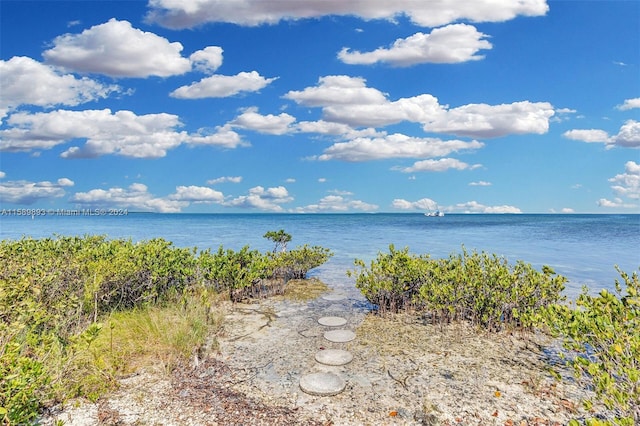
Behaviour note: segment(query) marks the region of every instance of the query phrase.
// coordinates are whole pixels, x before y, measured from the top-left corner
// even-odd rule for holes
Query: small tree
[[[292,240],[292,236],[284,231],[285,230],[281,229],[277,231],[270,231],[266,233],[263,237],[268,239],[274,242],[275,244],[273,252],[281,251],[284,252],[287,250],[287,243]]]

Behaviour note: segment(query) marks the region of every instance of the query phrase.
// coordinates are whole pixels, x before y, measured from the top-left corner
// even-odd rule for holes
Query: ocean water
[[[454,214],[441,217],[426,217],[421,214],[174,214],[131,213],[119,216],[59,215],[35,216],[0,216],[0,239],[39,238],[57,235],[78,235],[95,234],[138,241],[159,237],[172,241],[178,247],[217,248],[221,246],[237,250],[246,245],[261,251],[272,250],[273,244],[262,236],[269,231],[283,229],[293,237],[290,247],[306,244],[324,246],[335,253],[331,260],[310,273],[334,287],[357,297],[353,279],[346,276],[346,271],[354,268],[353,259],[373,260],[379,252],[387,252],[390,243],[399,248],[409,247],[412,253],[443,257],[463,249],[484,251],[506,257],[512,264],[521,259],[537,268],[547,265],[568,278],[566,294],[573,299],[585,285],[594,293],[603,288],[613,291],[615,279],[619,278],[615,264],[630,274],[640,268],[640,215],[512,215]]]

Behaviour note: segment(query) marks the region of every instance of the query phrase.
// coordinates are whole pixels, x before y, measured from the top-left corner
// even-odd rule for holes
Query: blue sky
[[[449,0],[432,1],[398,0],[293,0],[1,1],[0,6],[0,201],[3,209],[112,208],[158,212],[419,212],[438,209],[451,213],[640,213],[640,1]]]

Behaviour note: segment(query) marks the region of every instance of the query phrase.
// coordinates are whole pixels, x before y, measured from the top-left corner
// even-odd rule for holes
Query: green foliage
[[[327,262],[333,254],[329,249],[318,246],[312,246],[304,245],[293,250],[284,252],[276,252],[267,254],[268,261],[272,276],[282,278],[286,281],[290,279],[304,279],[309,271]]]
[[[574,370],[577,380],[587,379],[591,382],[599,401],[618,414],[612,424],[625,425],[640,424],[640,285],[636,271],[630,276],[616,267],[624,282],[626,293],[623,294],[623,287],[619,281],[615,280],[616,294],[603,290],[596,296],[590,296],[585,288],[576,302],[577,308],[556,304],[549,306],[532,316],[532,322],[547,326],[552,335],[562,337],[565,349],[575,355],[568,361]],[[585,401],[585,407],[590,408],[594,401]]]
[[[354,261],[360,271],[349,271],[350,275],[356,275],[356,286],[370,302],[379,306],[381,310],[396,311],[407,308],[417,309],[435,321],[446,323],[455,320],[466,320],[490,330],[498,330],[506,326],[522,326],[522,315],[563,299],[561,295],[566,278],[556,275],[552,269],[544,267],[541,273],[522,261],[510,266],[506,259],[491,254],[464,251],[460,254],[453,254],[447,259],[432,259],[427,255],[413,255],[408,249],[398,250],[391,244],[388,254],[379,253],[377,259],[372,261],[368,269],[362,260]]]
[[[285,230],[281,229],[277,231],[270,231],[264,234],[263,238],[266,238],[275,243],[275,246],[273,251],[274,253],[278,251],[283,251],[283,252],[287,250],[287,244],[292,240],[292,236],[284,231]]]
[[[228,291],[231,301],[239,301],[247,295],[247,289],[250,289],[256,285],[263,279],[268,278],[268,273],[266,257],[256,250],[250,250],[248,246],[243,247],[240,251],[236,251],[229,249],[225,250],[221,245],[216,253],[212,253],[208,250],[200,254],[199,259],[199,263],[202,269],[203,278],[218,291]]]
[[[135,243],[124,239],[109,240],[102,236],[10,240],[0,241],[0,420],[17,424],[32,424],[43,405],[71,397],[81,396],[94,400],[117,384],[114,377],[135,357],[145,355],[171,366],[176,358],[186,357],[203,341],[212,322],[210,298],[216,293],[227,292],[233,301],[249,297],[259,297],[283,290],[286,280],[280,275],[284,269],[288,277],[306,275],[309,269],[320,265],[328,259],[329,251],[318,247],[305,247],[287,252],[261,254],[246,247],[237,252],[221,248],[216,252],[177,248],[161,238]],[[272,235],[281,245],[289,241],[292,236],[280,231]],[[125,330],[138,330],[130,336]]]

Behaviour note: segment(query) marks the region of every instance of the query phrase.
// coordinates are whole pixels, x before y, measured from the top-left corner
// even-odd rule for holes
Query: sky
[[[520,0],[272,0],[23,1],[0,0],[0,208],[4,209],[110,209],[170,213],[350,213],[443,211],[447,213],[640,213],[640,1]]]

